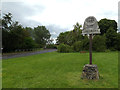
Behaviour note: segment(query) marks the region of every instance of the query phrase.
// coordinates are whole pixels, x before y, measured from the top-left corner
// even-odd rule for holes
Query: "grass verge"
[[[35,55],[17,58],[10,59],[4,60],[2,62],[2,82],[3,88],[117,88],[118,86],[118,52],[98,53],[93,53],[93,64],[97,64],[100,75],[100,79],[98,80],[82,80],[81,77],[83,66],[89,62],[89,53],[65,53],[49,52],[51,53],[46,53]]]

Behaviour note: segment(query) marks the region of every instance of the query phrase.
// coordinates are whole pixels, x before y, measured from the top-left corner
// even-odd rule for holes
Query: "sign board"
[[[88,34],[100,34],[100,30],[96,19],[94,16],[88,16],[90,17],[86,18],[83,26],[83,30],[82,33],[83,35]]]

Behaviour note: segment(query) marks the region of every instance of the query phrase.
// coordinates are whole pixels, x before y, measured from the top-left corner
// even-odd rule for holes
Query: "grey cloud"
[[[38,12],[41,13],[44,11],[45,7],[41,6],[42,5],[37,5],[30,7],[30,5],[27,5],[21,2],[3,2],[2,5],[2,13],[8,13],[8,12],[12,13],[13,19],[15,21],[17,21],[21,24],[26,27],[26,26],[29,27],[33,27],[31,28],[36,27],[39,25],[43,25],[41,23],[36,21],[27,19],[27,17],[29,17],[37,14]],[[58,38],[56,37],[60,34],[58,33],[64,32],[68,30],[68,28],[61,28],[60,26],[56,25],[55,25],[51,24],[53,25],[48,25],[46,26],[47,28],[50,32],[52,36],[52,38],[55,38],[53,39]]]
[[[108,11],[104,13],[104,15],[111,16],[117,16],[118,14],[112,11]]]
[[[50,32],[52,36],[52,38],[57,38],[58,35],[62,32],[64,32],[68,30],[68,28],[61,28],[60,26],[52,24],[52,25],[45,26],[47,27],[47,28]]]
[[[16,15],[19,15],[16,17],[25,16],[23,17],[35,15],[37,12],[41,13],[39,12],[43,13],[41,12],[45,9],[44,6],[40,5],[39,6],[37,5],[31,6],[21,2],[3,2],[2,5],[2,11],[5,12],[10,12]]]
[[[28,26],[26,25],[30,26],[30,24],[33,28],[33,25],[40,24],[38,22],[29,20],[27,19],[26,18],[34,15],[38,13],[37,12],[41,13],[40,12],[42,13],[44,11],[44,7],[40,5],[40,6],[35,5],[37,6],[32,6],[32,7],[28,5],[21,2],[3,2],[2,5],[2,14],[10,12],[11,14],[12,12],[13,20],[16,21],[20,22],[23,26]]]
[[[30,27],[32,28],[43,25],[39,22],[32,20],[26,20],[24,21],[23,21],[19,24],[23,24],[21,25],[25,27]]]

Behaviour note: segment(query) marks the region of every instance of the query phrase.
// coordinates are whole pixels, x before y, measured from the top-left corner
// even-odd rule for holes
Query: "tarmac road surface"
[[[31,52],[20,53],[7,55],[3,55],[2,58],[3,60],[11,58],[21,57],[33,55],[38,54],[44,53],[57,51],[57,49],[46,49],[44,50],[43,50]]]

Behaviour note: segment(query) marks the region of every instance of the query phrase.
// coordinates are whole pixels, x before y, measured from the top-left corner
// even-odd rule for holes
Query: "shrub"
[[[89,48],[89,40],[87,36],[84,36],[84,39],[82,40],[83,46],[83,50],[87,50],[88,52]]]
[[[72,47],[71,47],[68,45],[64,44],[60,44],[58,47],[58,52],[69,53],[67,52],[72,52]]]
[[[24,43],[22,47],[24,49],[31,49],[35,47],[36,45],[36,44],[32,38],[31,37],[27,37],[24,39]]]
[[[101,51],[105,51],[106,49],[106,40],[105,36],[96,35],[93,39],[93,47],[92,47],[94,51],[101,52]]]
[[[73,48],[75,52],[81,52],[79,51],[83,50],[83,42],[82,41],[78,41],[73,44]]]

